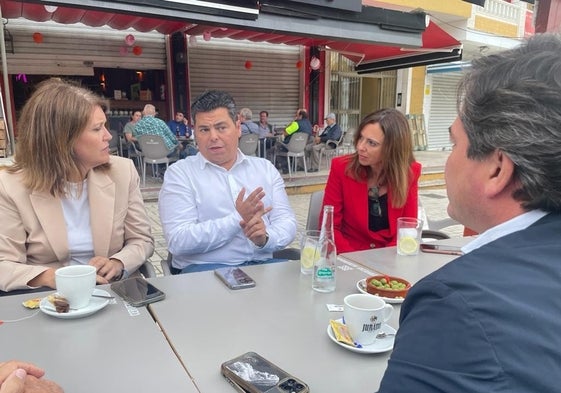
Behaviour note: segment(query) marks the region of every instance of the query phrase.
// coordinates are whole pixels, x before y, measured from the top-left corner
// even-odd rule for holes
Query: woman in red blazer
[[[397,225],[397,217],[418,217],[418,181],[421,171],[421,164],[414,160],[411,132],[406,118],[402,113],[394,109],[381,109],[366,116],[362,121],[354,137],[355,153],[333,159],[325,191],[323,205],[334,205],[334,228],[337,251],[341,253],[396,245]]]

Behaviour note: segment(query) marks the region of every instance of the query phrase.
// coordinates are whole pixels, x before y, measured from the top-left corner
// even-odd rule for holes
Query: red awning
[[[461,55],[461,43],[442,29],[437,25],[431,21],[422,36],[422,48],[406,48],[391,46],[369,45],[357,43],[334,42],[328,45],[326,49],[328,49],[339,52],[356,63],[356,67],[359,72],[362,70],[368,72],[381,71],[385,69],[394,69],[400,67],[392,67],[391,64],[404,64],[403,68],[414,59],[431,58],[441,58],[454,57],[447,61],[460,60],[456,57]],[[389,64],[385,67],[380,67],[380,61]]]
[[[429,58],[438,62],[457,60],[461,57],[461,43],[431,21],[422,36],[422,47],[417,49],[352,42],[323,38],[316,38],[280,33],[263,32],[231,27],[220,27],[200,24],[196,21],[165,19],[128,14],[116,13],[91,9],[64,7],[60,6],[53,12],[48,12],[43,4],[30,3],[12,0],[0,0],[2,8],[2,17],[7,18],[24,18],[35,21],[41,22],[50,20],[64,24],[82,23],[89,26],[96,27],[105,25],[118,30],[132,28],[138,31],[145,32],[154,30],[164,34],[171,34],[178,31],[182,31],[190,35],[201,35],[205,32],[210,32],[213,37],[237,39],[245,39],[256,42],[267,42],[277,44],[316,46],[339,52],[357,63],[357,72],[373,72],[372,67],[384,61],[383,69],[391,69],[408,67],[416,64],[417,58],[420,64],[431,64],[422,59]]]
[[[117,30],[121,30],[132,28],[138,31],[143,32],[155,30],[163,34],[171,34],[190,26],[188,22],[174,20],[158,19],[125,14],[120,14],[81,8],[59,7],[52,13],[48,12],[43,4],[27,3],[9,0],[2,0],[0,3],[2,7],[2,14],[3,18],[23,18],[34,21],[41,22],[52,20],[52,21],[64,24],[82,23],[89,26],[98,27],[106,25]]]

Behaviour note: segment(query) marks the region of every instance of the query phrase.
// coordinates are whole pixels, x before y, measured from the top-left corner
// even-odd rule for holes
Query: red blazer
[[[368,229],[368,187],[365,181],[357,181],[344,174],[350,156],[335,157],[332,161],[331,168],[325,190],[323,205],[334,205],[334,224],[335,240],[338,253],[348,252],[396,245],[397,223],[397,217],[418,217],[418,182],[421,172],[421,164],[417,162],[412,163],[410,169],[411,176],[407,199],[405,205],[400,208],[391,206],[392,189],[388,188],[388,211],[389,229],[373,232]],[[320,214],[320,225],[322,219]]]

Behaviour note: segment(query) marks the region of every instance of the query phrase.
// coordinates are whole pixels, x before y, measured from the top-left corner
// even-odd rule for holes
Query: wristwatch
[[[256,244],[256,247],[260,249],[264,248],[267,243],[268,243],[269,239],[269,235],[266,231],[265,237],[265,241],[261,246],[257,246]]]

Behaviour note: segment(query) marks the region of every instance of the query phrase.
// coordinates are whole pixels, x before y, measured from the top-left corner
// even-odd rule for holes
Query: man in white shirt
[[[197,98],[192,105],[191,111],[194,121],[195,137],[200,153],[170,166],[166,173],[159,197],[159,208],[162,225],[169,251],[173,254],[172,266],[176,272],[186,273],[214,269],[221,266],[271,262],[273,252],[284,248],[292,242],[296,233],[297,223],[287,197],[283,180],[276,169],[268,160],[245,156],[238,148],[238,140],[241,134],[240,124],[233,99],[229,94],[221,91],[207,91]]]

